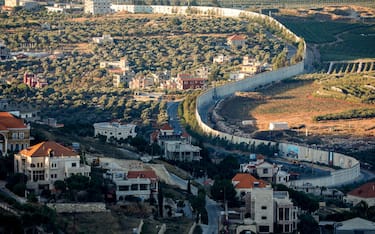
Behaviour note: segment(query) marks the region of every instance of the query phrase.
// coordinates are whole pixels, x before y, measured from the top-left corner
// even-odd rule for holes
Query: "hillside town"
[[[309,135],[307,123],[300,122],[299,126],[290,122],[273,107],[274,112],[261,109],[261,105],[279,99],[292,99],[292,96],[277,96],[284,91],[274,92],[274,97],[262,95],[259,90],[285,85],[292,89],[300,88],[297,84],[318,86],[326,81],[303,76],[318,67],[316,58],[306,49],[308,41],[294,33],[272,16],[273,8],[266,14],[246,10],[227,1],[205,1],[169,6],[150,3],[136,4],[132,1],[86,0],[82,2],[52,3],[26,0],[5,0],[0,11],[0,29],[7,33],[0,36],[0,233],[202,233],[206,234],[299,233],[343,234],[348,233],[375,233],[375,174],[373,160],[373,135],[362,135],[364,143],[351,151],[336,148],[320,139],[319,135]],[[339,75],[360,75],[364,80],[368,100],[359,102],[366,107],[356,118],[369,121],[368,132],[373,130],[373,84],[375,59],[364,62],[354,62],[357,69]],[[224,100],[235,98],[257,102],[258,106],[242,105],[236,109],[251,110],[238,127],[221,111],[226,108]],[[276,121],[267,119],[268,128],[262,131],[254,115],[267,112],[280,118]],[[335,118],[337,122],[351,118],[332,116],[339,111],[319,116],[311,110],[311,118]],[[350,102],[355,96],[350,94],[352,98],[335,96],[334,102]],[[341,94],[352,92],[349,88],[338,86]],[[317,95],[306,94],[306,99],[323,98]],[[340,132],[331,127],[329,137]],[[234,116],[241,112],[232,109]]]

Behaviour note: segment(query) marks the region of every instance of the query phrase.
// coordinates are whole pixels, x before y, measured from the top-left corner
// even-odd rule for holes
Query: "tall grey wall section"
[[[212,129],[207,123],[207,112],[210,107],[214,106],[217,101],[230,96],[239,91],[250,91],[260,86],[279,81],[300,74],[304,72],[304,57],[303,61],[294,65],[282,68],[275,71],[267,72],[258,74],[252,77],[213,88],[207,90],[197,98],[196,110],[195,115],[200,127],[207,135],[224,139],[236,144],[244,143],[258,145],[262,143],[266,144],[275,145],[276,142],[240,137]],[[281,156],[291,158],[295,160],[305,161],[315,163],[319,163],[342,168],[342,169],[331,172],[329,176],[313,179],[297,180],[292,182],[290,186],[301,186],[307,183],[317,186],[324,186],[329,187],[351,182],[358,178],[360,174],[360,165],[359,161],[349,156],[337,153],[286,143],[279,143],[279,151]],[[278,27],[291,36],[293,36],[296,42],[301,39],[280,23],[271,17],[257,13],[234,9],[227,8],[207,7],[166,6],[124,5],[112,5],[112,9],[116,11],[126,11],[134,13],[184,14],[192,13],[196,15],[211,15],[227,17],[239,17],[260,18],[275,23]],[[306,56],[306,45],[305,50],[304,56]]]

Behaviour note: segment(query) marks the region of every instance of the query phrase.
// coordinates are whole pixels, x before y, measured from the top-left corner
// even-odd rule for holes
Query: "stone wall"
[[[100,212],[109,212],[106,208],[105,203],[48,203],[47,206],[52,209],[53,209],[58,213],[84,213],[91,212],[89,213]]]

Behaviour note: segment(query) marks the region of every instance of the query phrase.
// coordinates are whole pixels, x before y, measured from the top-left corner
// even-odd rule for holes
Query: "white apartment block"
[[[48,142],[43,142],[20,151],[19,153],[14,155],[14,169],[15,173],[25,173],[28,179],[26,186],[28,190],[37,192],[43,189],[52,189],[55,181],[62,180],[76,174],[90,177],[91,167],[80,163],[80,156],[72,150],[52,141],[46,141]]]
[[[84,7],[84,12],[86,13],[90,13],[94,15],[100,15],[107,14],[112,12],[111,5],[111,1],[109,0],[85,0]]]
[[[107,137],[107,141],[111,138],[117,139],[118,140],[122,139],[126,139],[129,137],[133,138],[137,135],[136,130],[136,125],[132,124],[122,124],[118,122],[101,122],[99,123],[94,123],[94,136],[102,135]]]

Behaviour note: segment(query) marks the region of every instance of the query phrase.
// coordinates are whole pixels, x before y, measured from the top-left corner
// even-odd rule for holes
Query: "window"
[[[263,174],[268,174],[268,168],[264,168],[263,170]]]
[[[261,206],[262,211],[263,210],[266,210],[267,208],[267,206]]]
[[[259,226],[259,232],[267,232],[268,234],[269,230],[269,226]]]
[[[148,189],[148,185],[146,184],[140,184],[140,190],[144,190],[143,191]]]
[[[289,220],[289,215],[290,217],[289,211],[290,209],[289,208],[285,208],[285,220]]]
[[[284,220],[284,215],[283,208],[279,208],[279,220]]]
[[[131,187],[131,191],[137,191],[138,189],[138,184],[132,184]]]
[[[21,131],[18,135],[19,139],[24,139],[24,133],[22,132]]]
[[[18,137],[18,133],[12,133],[12,139],[17,139]]]
[[[287,232],[290,232],[289,225],[288,223],[286,226],[285,224],[285,230],[283,231]]]
[[[118,186],[118,190],[121,191],[129,191],[129,186],[128,185],[124,185],[122,186]]]
[[[76,167],[77,165],[78,164],[74,162],[73,164],[72,162],[72,167]]]
[[[268,218],[266,216],[262,216],[261,218],[262,220],[266,220]]]

